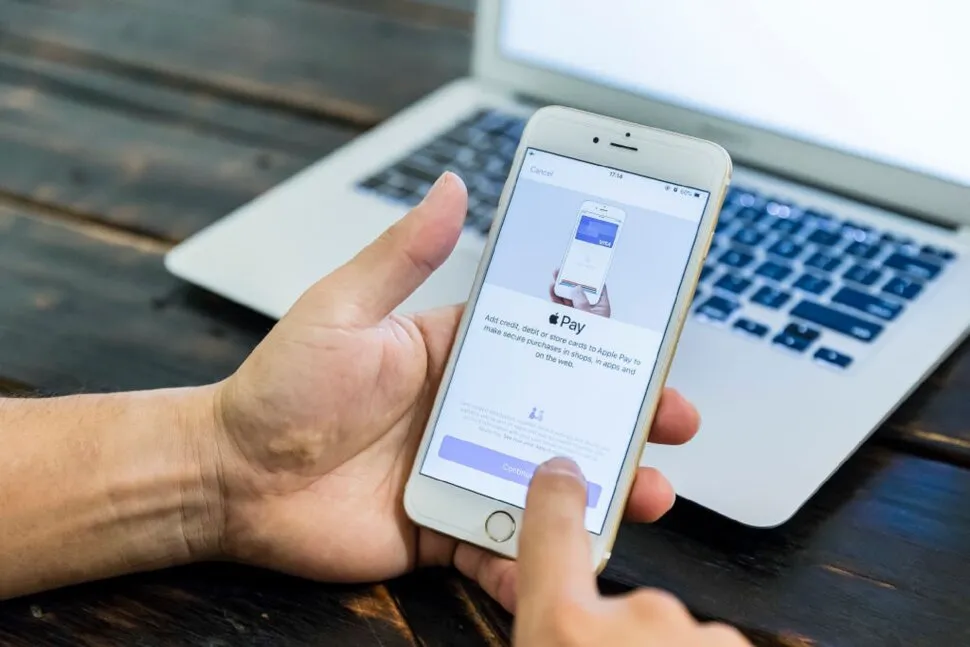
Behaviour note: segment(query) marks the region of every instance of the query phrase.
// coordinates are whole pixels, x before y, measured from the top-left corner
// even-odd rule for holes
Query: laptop
[[[970,331],[970,92],[965,73],[970,43],[961,30],[960,3],[934,3],[932,13],[909,3],[811,1],[629,0],[480,0],[471,75],[447,85],[174,248],[165,261],[175,275],[277,319],[309,285],[342,264],[416,203],[446,168],[463,176],[470,194],[467,224],[454,254],[401,309],[405,313],[465,301],[525,121],[538,107],[554,102],[713,140],[727,147],[735,161],[734,179],[668,382],[696,403],[704,418],[699,436],[685,447],[647,446],[642,463],[664,470],[680,496],[749,526],[774,527],[788,520]]]

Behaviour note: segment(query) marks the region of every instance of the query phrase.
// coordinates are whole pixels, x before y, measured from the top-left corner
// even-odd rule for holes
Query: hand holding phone
[[[593,566],[600,571],[606,564],[633,484],[639,461],[730,178],[731,162],[724,150],[708,142],[555,106],[538,111],[526,126],[405,492],[405,511],[416,524],[511,558],[516,558],[527,488],[538,465],[557,455],[577,461],[588,478],[585,522]]]
[[[669,594],[654,590],[637,590],[627,595],[608,598],[601,595],[587,565],[590,542],[583,523],[586,499],[586,482],[578,467],[569,460],[555,459],[539,467],[532,480],[523,517],[519,553],[519,594],[513,644],[534,647],[568,645],[628,647],[647,645],[675,645],[685,647],[745,647],[751,645],[736,629],[720,624],[701,624],[696,622],[681,602]]]
[[[591,303],[587,294],[581,287],[577,286],[565,293],[569,296],[564,297],[557,294],[556,289],[558,285],[559,269],[553,275],[553,281],[550,287],[550,296],[553,303],[573,308],[607,318],[612,317],[607,285],[603,284],[599,300],[595,304]]]

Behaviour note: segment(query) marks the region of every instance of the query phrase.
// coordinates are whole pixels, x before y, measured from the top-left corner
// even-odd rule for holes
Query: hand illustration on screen
[[[611,309],[608,291],[604,284],[599,301],[595,304],[591,304],[588,299],[584,290],[576,285],[571,291],[571,298],[565,299],[555,294],[555,287],[558,280],[559,271],[555,270],[553,276],[553,281],[550,286],[549,292],[551,298],[554,303],[586,312],[607,318],[611,318]]]

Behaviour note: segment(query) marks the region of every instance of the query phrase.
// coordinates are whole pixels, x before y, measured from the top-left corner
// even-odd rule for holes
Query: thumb
[[[586,483],[577,465],[569,459],[557,458],[542,465],[536,470],[529,486],[518,551],[519,580],[518,608],[524,610],[533,605],[543,605],[564,595],[576,599],[595,595],[596,591],[590,544],[584,524],[587,499]]]
[[[590,303],[585,290],[578,285],[573,287],[570,293],[570,297],[574,307],[579,310],[589,312],[592,307]]]
[[[302,301],[309,301],[309,307],[326,309],[331,324],[365,326],[378,322],[389,314],[417,289],[450,255],[461,233],[467,209],[467,191],[461,178],[449,171],[440,177],[420,203],[349,261],[310,288]]]

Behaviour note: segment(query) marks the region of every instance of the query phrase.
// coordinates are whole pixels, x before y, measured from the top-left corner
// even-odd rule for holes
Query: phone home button
[[[487,535],[493,540],[500,543],[507,541],[512,537],[515,531],[515,522],[511,516],[507,513],[502,511],[495,511],[486,520],[485,527]]]

